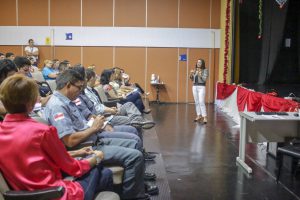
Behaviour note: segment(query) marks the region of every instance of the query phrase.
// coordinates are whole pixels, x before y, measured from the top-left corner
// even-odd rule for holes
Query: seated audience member
[[[1,60],[5,59],[5,55],[2,53],[0,53],[0,60]]]
[[[121,125],[112,127],[110,124],[107,124],[99,135],[100,137],[105,138],[114,138],[131,139],[135,140],[137,143],[137,149],[141,151],[142,151],[142,147],[143,145],[140,137],[139,136],[138,131],[134,127],[126,125]],[[86,74],[85,73],[85,68],[80,64],[74,67],[71,69],[79,73],[85,79]],[[73,101],[78,108],[83,103],[80,99],[79,97],[85,95],[84,92],[84,87],[78,97],[79,98],[77,98]],[[95,120],[93,119],[97,116],[95,115],[96,116],[91,116],[90,120]],[[106,120],[107,121],[108,121],[107,117]],[[78,109],[81,111],[83,110]]]
[[[14,60],[13,60],[16,65],[18,69],[18,72],[25,75],[26,76],[30,77],[31,79],[32,77],[30,70],[31,64],[31,63],[29,59],[25,57],[21,56],[16,56]]]
[[[8,112],[0,126],[0,146],[5,147],[0,152],[0,169],[10,186],[15,190],[31,190],[47,188],[53,186],[63,186],[66,191],[61,199],[66,200],[83,199],[88,200],[92,200],[96,193],[107,188],[111,189],[112,179],[110,170],[104,168],[99,164],[104,157],[103,152],[95,150],[91,156],[82,160],[76,160],[69,155],[59,138],[55,127],[42,124],[30,118],[28,114],[31,112],[38,97],[38,89],[36,83],[32,80],[22,75],[15,75],[8,78],[1,84],[0,91],[0,99]],[[76,177],[75,181],[63,180],[62,171],[69,175]],[[83,153],[90,154],[85,149],[84,152],[69,152],[75,156]]]
[[[44,66],[42,70],[42,74],[43,74],[45,80],[55,80],[58,75],[59,72],[55,69],[53,67],[53,62],[50,60],[45,60],[44,62]]]
[[[6,59],[9,59],[13,61],[15,57],[14,53],[10,52],[9,52],[5,54]]]
[[[31,63],[26,57],[18,56],[14,59],[14,62],[16,65],[19,71],[19,73],[23,74],[28,77],[33,78],[31,73],[30,70]],[[50,93],[50,88],[44,85],[38,81],[35,82],[39,85],[39,92],[41,96],[42,97],[47,97]]]
[[[113,125],[121,125],[125,124],[130,125],[131,123],[135,123],[143,128],[147,128],[147,129],[151,128],[156,124],[152,121],[145,120],[140,112],[134,104],[130,102],[128,102],[122,105],[118,108],[114,107],[110,108],[103,105],[99,96],[97,92],[94,88],[95,83],[96,79],[96,75],[94,71],[89,69],[86,70],[87,86],[84,90],[85,94],[89,99],[89,100],[93,102],[93,108],[92,106],[88,106],[89,109],[92,114],[97,115],[101,115],[105,113],[109,113],[113,115],[113,116],[109,122]],[[85,117],[89,117],[88,114],[90,114],[88,111],[85,115]],[[85,101],[83,96],[82,101]],[[88,102],[85,103],[88,105]]]
[[[14,75],[18,70],[14,62],[8,59],[2,59],[4,60],[0,60],[0,86],[4,80],[8,77]],[[3,118],[4,116],[7,112],[4,106],[0,100],[0,118]]]
[[[38,65],[39,55],[39,49],[34,45],[34,41],[33,39],[29,39],[28,42],[28,46],[25,47],[24,52],[25,50],[25,54],[28,58],[29,57],[33,59],[33,63],[35,63],[32,65],[36,66]]]
[[[101,75],[100,82],[101,83],[104,90],[108,96],[114,98],[120,98],[120,97],[124,98],[120,100],[120,103],[123,104],[127,102],[132,102],[138,108],[141,113],[143,112],[147,113],[151,112],[149,110],[145,110],[144,111],[145,107],[141,98],[140,94],[137,92],[133,92],[128,95],[124,95],[120,93],[118,93],[114,87],[110,85],[110,83],[112,80],[113,70],[109,69],[111,70],[104,70]]]
[[[60,62],[58,59],[54,59],[52,60],[53,64],[53,68],[57,71],[60,71],[58,69]]]
[[[123,69],[116,67],[112,69],[115,69],[113,70],[119,69],[121,73],[121,84],[124,86],[128,86],[136,88],[138,88],[139,92],[144,95],[147,96],[150,94],[149,92],[145,93],[144,89],[137,83],[130,83],[130,77],[129,75],[125,73],[124,69]]]
[[[34,73],[39,71],[39,68],[33,64],[35,63],[35,62],[33,58],[31,57],[27,57],[28,61],[29,59],[31,63],[30,70],[29,68],[30,73]]]
[[[69,69],[60,74],[56,79],[57,85],[57,89],[48,102],[45,108],[44,114],[48,122],[57,128],[59,137],[67,147],[74,147],[85,141],[94,141],[93,149],[102,151],[105,155],[103,161],[104,164],[117,164],[124,167],[122,199],[150,199],[148,195],[145,194],[145,190],[150,193],[159,189],[155,186],[147,186],[145,189],[144,180],[144,173],[145,169],[143,156],[141,152],[135,149],[137,145],[136,140],[115,138],[100,138],[99,133],[104,127],[104,117],[97,116],[89,126],[87,120],[82,115],[73,101],[77,98],[84,87],[85,82],[84,78],[76,71]]]
[[[58,67],[59,74],[60,73],[61,73],[66,70],[69,69],[69,63],[67,62],[63,62],[65,61],[61,62],[60,63]]]

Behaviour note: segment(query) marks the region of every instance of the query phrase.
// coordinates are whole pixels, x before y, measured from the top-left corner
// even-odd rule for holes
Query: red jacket
[[[64,186],[66,191],[61,200],[82,200],[84,197],[84,193],[81,185],[77,182],[67,181],[62,179],[61,170],[72,176],[78,177],[90,170],[90,166],[87,160],[78,161],[70,157],[63,144],[59,139],[56,128],[52,126],[48,126],[37,122],[28,116],[21,114],[7,114],[0,126],[0,170],[11,187],[15,190],[30,190],[46,188],[50,186]]]

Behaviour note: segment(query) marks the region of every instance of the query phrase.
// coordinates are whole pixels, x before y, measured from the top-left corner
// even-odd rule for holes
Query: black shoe
[[[156,179],[156,174],[152,173],[149,173],[145,172],[144,175],[144,180],[147,181],[155,181]]]
[[[144,109],[142,112],[145,114],[147,114],[151,113],[151,109]]]
[[[144,121],[142,122],[131,122],[131,124],[129,125],[136,127],[142,127],[144,129],[150,129],[155,126],[155,122],[151,121]]]
[[[153,195],[158,195],[159,194],[159,190],[157,186],[156,185],[152,185],[145,183],[145,192],[152,196]]]
[[[153,161],[156,157],[156,155],[152,154],[149,153],[144,151],[143,154],[145,162],[146,161]]]

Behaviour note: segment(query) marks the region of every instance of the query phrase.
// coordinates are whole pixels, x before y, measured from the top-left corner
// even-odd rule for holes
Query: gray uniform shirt
[[[63,138],[64,136],[69,135],[75,132],[86,130],[86,129],[90,127],[87,126],[87,121],[80,112],[77,107],[76,104],[66,97],[57,91],[54,91],[54,92],[47,104],[44,111],[44,115],[48,122],[52,125],[56,127],[58,132],[59,138]],[[93,137],[88,139],[89,140],[93,139],[91,140],[95,141],[97,138],[95,134],[94,133]]]

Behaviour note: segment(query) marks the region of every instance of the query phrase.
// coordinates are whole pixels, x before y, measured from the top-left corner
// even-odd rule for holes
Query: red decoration
[[[230,20],[230,12],[231,6],[230,8],[231,2],[231,0],[227,0],[226,13],[225,30],[225,40],[224,57],[224,64],[223,79],[223,83],[227,83],[228,64],[228,60],[229,46],[229,36]]]

